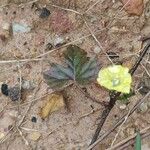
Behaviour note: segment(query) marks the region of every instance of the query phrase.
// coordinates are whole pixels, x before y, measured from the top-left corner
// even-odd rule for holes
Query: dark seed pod
[[[43,18],[47,18],[51,13],[50,12],[47,8],[43,8],[42,7],[41,12],[39,17],[45,19]]]
[[[2,84],[1,88],[1,92],[6,96],[8,96],[8,85],[6,84]]]
[[[20,99],[21,97],[21,92],[20,87],[16,86],[15,87],[9,88],[8,95],[12,101],[16,101]]]

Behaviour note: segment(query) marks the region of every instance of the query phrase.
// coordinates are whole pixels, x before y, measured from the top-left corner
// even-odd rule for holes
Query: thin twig
[[[69,11],[80,15],[84,15],[83,14],[75,10],[66,8],[61,7],[56,5],[50,4],[48,5],[50,5],[57,8],[67,11]]]
[[[97,99],[93,97],[87,92],[86,92],[78,85],[76,85],[77,89],[84,95],[86,96],[84,97],[86,97],[93,101],[94,102],[95,102],[102,105],[103,107],[104,105],[104,103],[103,102],[97,101]]]
[[[143,58],[149,49],[150,45],[150,43],[148,44],[143,48],[145,49],[141,52],[140,56],[135,64],[130,71],[130,72],[132,76],[138,67]]]
[[[102,1],[100,0],[97,1],[86,10],[85,13],[86,13],[90,10],[96,5],[100,2]]]
[[[92,36],[98,45],[99,47],[102,51],[107,57],[109,61],[113,64],[113,62],[108,55],[104,50],[101,44],[97,38],[96,37],[93,31],[92,31],[84,17],[83,18],[83,19],[85,23],[85,24],[87,27]]]

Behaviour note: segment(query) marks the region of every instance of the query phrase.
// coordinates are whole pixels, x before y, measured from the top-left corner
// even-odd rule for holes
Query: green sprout
[[[114,65],[110,66],[106,68],[100,70],[98,75],[97,82],[102,86],[110,90],[114,90],[120,92],[129,94],[130,93],[130,89],[132,80],[131,76],[129,72],[129,69],[126,67],[124,67],[120,65]]]

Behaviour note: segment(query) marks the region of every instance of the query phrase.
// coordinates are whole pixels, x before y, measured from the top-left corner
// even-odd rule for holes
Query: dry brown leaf
[[[139,15],[138,16],[142,14],[144,7],[143,0],[122,0],[122,2],[125,6],[125,11],[126,9],[127,13],[135,15]]]
[[[45,97],[46,101],[45,105],[41,108],[40,115],[42,119],[44,119],[53,112],[58,110],[63,107],[64,107],[65,104],[64,103],[63,95],[59,93],[55,94],[57,93],[52,93],[54,94],[49,94],[49,95]]]

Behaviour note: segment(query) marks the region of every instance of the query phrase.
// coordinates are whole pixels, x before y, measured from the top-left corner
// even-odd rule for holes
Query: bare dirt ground
[[[31,30],[25,33],[19,32],[14,33],[6,38],[0,37],[0,83],[7,83],[9,86],[20,85],[20,79],[34,82],[34,89],[28,90],[23,93],[23,100],[18,102],[14,102],[0,92],[0,133],[3,127],[8,131],[4,138],[0,139],[1,143],[0,150],[27,150],[31,149],[36,150],[86,150],[97,126],[96,125],[100,118],[99,117],[104,108],[99,102],[108,101],[109,99],[108,91],[94,83],[87,85],[86,88],[89,94],[96,98],[98,102],[93,101],[85,96],[81,91],[74,86],[65,90],[67,95],[68,109],[64,108],[52,114],[44,120],[41,119],[39,113],[44,101],[43,97],[52,92],[44,81],[42,73],[50,67],[48,61],[63,63],[63,58],[62,53],[68,44],[75,44],[79,46],[87,52],[89,56],[93,56],[97,52],[99,64],[103,67],[107,66],[111,63],[104,52],[116,52],[125,66],[131,68],[137,58],[140,51],[143,46],[140,40],[142,37],[150,35],[150,0],[144,0],[144,12],[139,16],[129,15],[123,8],[123,4],[118,0],[69,0],[37,0],[34,6],[32,1],[23,0],[1,1],[0,2],[0,25],[6,22],[11,24],[16,23],[26,24]],[[108,130],[122,116],[129,111],[138,100],[143,97],[138,91],[138,84],[145,79],[143,75],[147,76],[146,83],[149,83],[149,54],[144,59],[134,75],[133,89],[137,92],[130,100],[130,103],[123,110],[119,101],[107,119],[103,128],[102,133]],[[116,139],[115,144],[123,140],[136,133],[136,129],[141,130],[150,126],[150,115],[150,98],[145,101],[147,107],[133,113],[122,126],[121,131]],[[104,150],[109,148],[115,136],[120,128],[116,128],[101,144],[100,142],[94,150]],[[40,12],[39,8],[46,7],[51,13],[48,17],[44,18],[39,17]],[[13,117],[14,123],[10,126],[9,122],[2,123],[2,118],[9,114]],[[150,150],[150,137],[146,137],[143,141],[143,150]],[[64,42],[59,48],[55,48],[55,40],[59,37],[63,38]],[[34,140],[30,137],[33,132],[40,134],[39,139]],[[30,120],[34,116],[38,118],[36,124]],[[54,46],[51,50],[47,48],[48,42]],[[132,144],[123,150],[127,150],[134,149]],[[21,122],[21,126],[17,127]]]

